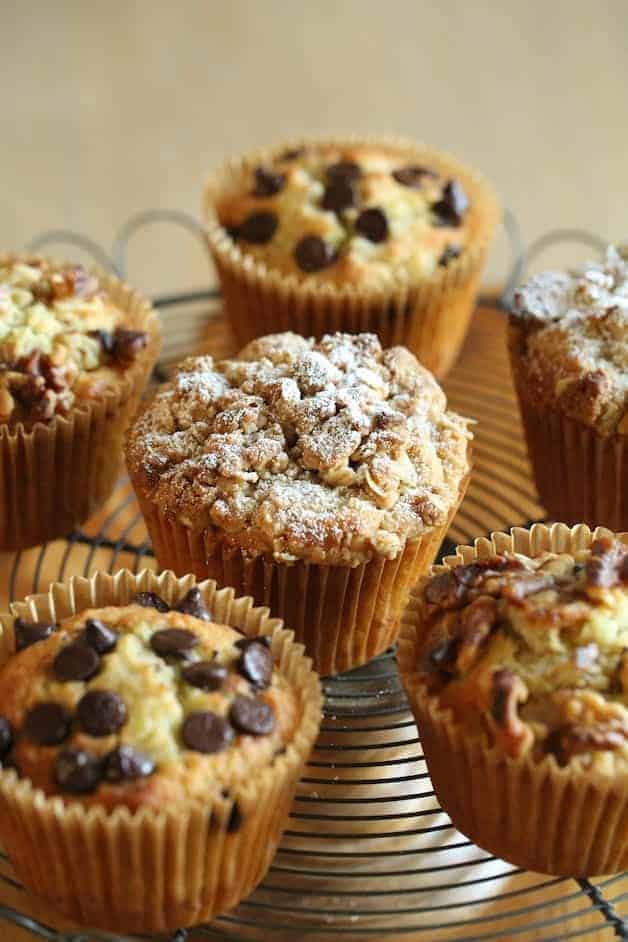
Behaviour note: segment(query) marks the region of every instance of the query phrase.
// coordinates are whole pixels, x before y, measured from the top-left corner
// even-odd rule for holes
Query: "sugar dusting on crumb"
[[[358,564],[376,551],[390,558],[398,554],[406,540],[445,521],[468,467],[467,451],[470,434],[466,420],[446,410],[446,397],[434,379],[404,347],[383,350],[375,335],[333,335],[316,342],[288,333],[253,340],[236,359],[216,363],[209,357],[190,358],[182,364],[172,382],[164,387],[132,429],[127,447],[130,469],[144,491],[165,511],[196,529],[209,528],[217,540],[236,545],[247,554],[271,553],[277,558]]]

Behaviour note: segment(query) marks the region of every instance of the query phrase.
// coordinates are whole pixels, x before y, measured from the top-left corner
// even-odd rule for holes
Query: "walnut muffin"
[[[159,342],[158,322],[148,303],[114,279],[76,265],[57,263],[37,257],[0,256],[0,432],[3,454],[0,476],[0,548],[20,548],[62,535],[81,522],[109,495],[117,473],[122,435],[155,360]],[[34,470],[44,471],[41,480]]]
[[[604,262],[592,263],[570,272],[545,272],[533,278],[515,294],[509,341],[512,366],[532,463],[540,496],[550,516],[574,522],[581,519],[593,524],[601,523],[617,530],[628,526],[628,465],[625,454],[628,431],[628,262],[614,247],[609,248]]]
[[[580,799],[600,782],[603,797],[608,790],[621,793],[621,813],[628,816],[628,537],[623,543],[607,531],[586,545],[552,548],[531,556],[509,551],[469,558],[424,580],[418,591],[414,646],[402,654],[402,668],[421,731],[430,770],[443,805],[463,831],[496,854],[531,869],[577,874],[600,872],[626,863],[626,849],[605,841],[605,835],[595,832],[588,847],[586,830],[573,847],[568,842],[580,831],[578,823],[569,821],[568,805],[560,806],[561,795],[571,788]],[[476,811],[463,808],[454,786],[443,781],[447,774],[443,743],[449,734],[466,742],[468,767],[488,772],[483,765],[489,755],[501,777],[475,794]],[[508,790],[516,776],[531,778],[535,787],[521,792],[517,813],[533,830],[525,846],[518,846],[519,834],[512,838],[501,800],[492,800],[492,791]],[[540,802],[558,816],[562,830],[553,835],[553,843],[536,829],[536,782],[545,791]],[[460,788],[482,789],[478,781],[467,772]],[[607,854],[603,866],[599,852]]]
[[[445,395],[432,377],[404,347],[383,350],[374,335],[332,335],[318,342],[288,333],[254,340],[236,358],[217,363],[208,357],[188,358],[133,425],[127,439],[127,464],[161,566],[234,585],[272,608],[303,640],[319,671],[329,673],[355,666],[383,650],[394,638],[409,586],[433,557],[464,490],[469,471],[470,431],[466,420],[447,410]]]
[[[478,267],[478,253],[483,255],[496,215],[494,200],[487,187],[473,173],[441,155],[395,141],[357,140],[305,142],[297,146],[263,152],[233,163],[209,183],[207,194],[211,245],[221,274],[227,307],[241,342],[282,327],[317,336],[335,330],[374,330],[385,343],[404,342],[431,369],[440,374],[455,356],[453,349],[460,331],[445,283],[461,287]],[[448,320],[452,348],[438,352],[425,322],[429,293],[431,306],[438,299],[439,314]],[[234,281],[247,281],[247,298],[239,298]],[[254,272],[259,276],[259,296],[250,290]],[[274,296],[261,297],[272,286]],[[423,298],[414,297],[420,286]]]
[[[123,903],[119,912],[107,912],[108,891],[100,899],[97,886],[87,886],[88,903],[68,905],[62,886],[53,891],[32,886],[65,911],[81,919],[125,931],[149,930],[190,923],[234,904],[252,888],[246,866],[236,880],[223,874],[222,900],[211,900],[211,868],[221,868],[230,837],[250,843],[266,832],[267,847],[260,851],[249,845],[247,853],[257,855],[255,883],[261,878],[278,840],[297,775],[303,761],[303,730],[310,748],[321,710],[312,684],[306,680],[307,664],[292,648],[288,633],[263,634],[250,634],[214,618],[204,587],[193,586],[177,598],[179,587],[169,602],[157,591],[139,591],[117,604],[97,605],[59,619],[29,620],[19,615],[11,625],[14,652],[0,672],[0,798],[4,813],[15,800],[27,827],[33,812],[19,803],[20,790],[84,826],[97,819],[99,829],[108,831],[109,855],[129,857],[128,836],[119,844],[115,829],[121,818],[151,846],[153,828],[169,831],[169,880],[189,853],[192,861],[191,882],[169,914],[156,916],[143,903],[150,872],[137,873],[139,902]],[[172,820],[186,820],[192,812],[207,816],[208,844],[198,862],[202,836],[192,837],[199,846],[191,848],[187,822],[181,834],[172,830]],[[11,827],[0,824],[0,836],[19,871],[21,844]],[[260,783],[256,801],[250,793],[251,780]],[[89,846],[96,832],[88,831],[84,842]],[[64,855],[58,842],[49,852]],[[282,822],[275,822],[280,798]],[[165,808],[171,820],[162,819]]]

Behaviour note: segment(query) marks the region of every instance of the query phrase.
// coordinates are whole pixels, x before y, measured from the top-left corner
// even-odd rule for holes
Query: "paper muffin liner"
[[[50,422],[38,423],[29,431],[19,424],[14,430],[5,424],[0,426],[0,550],[15,550],[37,545],[66,534],[89,517],[106,499],[112,490],[119,472],[124,432],[137,407],[160,347],[159,320],[150,303],[128,285],[101,270],[92,269],[115,304],[126,313],[129,327],[147,332],[150,341],[120,376],[119,387],[102,398],[74,407],[67,417],[55,416]],[[12,259],[33,256],[0,256],[0,264]]]
[[[45,795],[10,770],[0,771],[0,840],[23,884],[73,921],[123,933],[165,932],[205,921],[233,907],[263,879],[281,837],[300,774],[318,734],[322,705],[320,683],[303,651],[279,620],[270,618],[267,609],[253,607],[252,598],[236,598],[232,588],[218,589],[212,580],[198,585],[215,621],[237,627],[248,636],[269,635],[276,666],[301,697],[302,719],[284,753],[276,757],[273,764],[249,776],[241,752],[235,748],[224,782],[235,781],[225,797],[208,794],[206,801],[157,810],[145,808],[136,813],[120,807],[110,812],[96,805],[87,809],[79,803]],[[128,603],[137,591],[155,591],[171,604],[182,597],[195,582],[191,575],[178,580],[170,571],[160,575],[144,570],[137,575],[125,570],[112,575],[101,572],[91,578],[53,584],[48,594],[36,595],[12,606],[12,615],[2,615],[5,654],[13,650],[13,615],[42,621],[59,620],[87,608]]]
[[[423,628],[423,612],[418,590],[411,600],[402,624],[398,653],[398,662],[404,687],[417,724],[431,779],[439,801],[457,829],[491,853],[521,867],[546,873],[582,877],[628,869],[628,775],[606,776],[594,771],[559,766],[551,754],[539,762],[528,756],[514,760],[489,743],[485,736],[469,732],[449,711],[440,709],[438,697],[428,695],[417,671]],[[583,523],[571,528],[561,522],[550,526],[535,524],[529,531],[519,528],[476,540],[473,546],[458,547],[456,555],[445,558],[443,565],[433,567],[432,574],[499,553],[515,552],[534,557],[546,551],[573,553],[588,548],[597,537],[613,534],[604,527],[593,532]],[[628,544],[628,533],[619,535]]]
[[[310,139],[286,142],[271,149],[263,149],[228,162],[205,183],[203,206],[209,247],[218,272],[226,310],[240,345],[262,335],[289,330],[307,337],[340,331],[349,333],[370,332],[377,334],[384,347],[400,344],[407,346],[428,369],[438,377],[445,375],[457,358],[470,322],[488,247],[500,217],[499,205],[492,189],[482,176],[446,154],[402,138],[384,138],[355,135],[320,140]],[[231,190],[256,165],[277,155],[286,149],[318,145],[344,146],[371,145],[398,153],[401,159],[430,165],[445,175],[459,178],[470,197],[469,236],[462,254],[428,277],[379,290],[314,282],[271,269],[238,247],[217,218],[215,207],[222,193]]]
[[[217,529],[195,530],[165,514],[161,507],[144,497],[139,482],[133,482],[160,568],[181,574],[191,572],[199,579],[212,578],[220,585],[232,585],[236,592],[251,595],[257,604],[268,606],[272,614],[283,619],[312,659],[315,671],[324,676],[341,673],[366,663],[387,649],[397,638],[401,617],[412,587],[432,563],[466,490],[469,478],[468,473],[461,482],[457,498],[444,525],[430,529],[418,539],[409,540],[400,554],[390,560],[379,554],[358,566],[319,564],[307,561],[280,562],[269,556],[247,557],[238,548],[223,543]]]
[[[537,405],[521,366],[519,352],[521,332],[519,328],[511,325],[509,339],[511,362],[529,454],[540,499],[550,519],[572,522],[584,521],[591,526],[602,525],[614,530],[628,529],[628,434],[601,435],[594,429],[563,414],[560,410]]]

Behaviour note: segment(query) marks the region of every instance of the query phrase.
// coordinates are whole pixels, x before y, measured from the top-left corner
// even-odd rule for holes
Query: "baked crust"
[[[628,547],[618,540],[602,539],[577,555],[548,553],[533,559],[516,554],[506,554],[473,562],[436,575],[422,584],[420,595],[425,633],[420,648],[418,669],[428,695],[437,697],[441,707],[452,711],[456,721],[483,735],[514,758],[529,754],[538,759],[551,752],[562,766],[572,762],[604,772],[628,769]]]
[[[274,270],[308,282],[375,289],[425,279],[464,251],[471,233],[467,218],[474,210],[460,181],[440,173],[433,164],[417,165],[416,158],[397,147],[380,144],[309,144],[295,151],[274,153],[257,166],[249,167],[217,201],[216,210],[219,220],[243,252]],[[327,255],[304,258],[298,246],[304,238],[322,239]],[[275,218],[267,231],[251,229],[249,219],[266,213]]]
[[[525,391],[526,398],[541,407],[557,408],[569,417],[597,430],[601,435],[628,434],[628,263],[617,249],[609,247],[604,263],[592,263],[571,272],[546,272],[534,277],[515,294],[511,323],[510,342],[517,382]]]
[[[275,668],[265,684],[254,684],[241,666],[243,637],[237,630],[178,611],[158,611],[144,603],[87,610],[63,620],[54,633],[13,655],[0,673],[0,711],[13,732],[13,748],[8,761],[47,795],[61,795],[86,805],[98,805],[110,810],[118,806],[160,808],[219,795],[272,762],[293,738],[303,710],[299,695]],[[154,765],[153,773],[112,784],[103,774],[95,790],[69,794],[55,780],[55,764],[60,753],[69,749],[82,750],[102,763],[118,746],[127,746]],[[98,672],[87,680],[61,680],[54,666],[56,656],[82,637],[90,618],[118,633],[115,650],[101,654]],[[90,735],[82,725],[78,704],[89,691],[107,691],[120,697],[126,709],[126,720],[118,731],[105,735]],[[39,704],[52,702],[66,709],[71,717],[70,733],[58,744],[47,746],[34,743],[25,730],[27,715]],[[219,750],[206,754],[188,747],[183,738],[183,723],[191,714],[208,711],[226,720],[230,734]],[[253,735],[233,729],[231,711],[236,697],[253,698],[271,708],[273,720],[271,732]],[[198,642],[183,658],[157,653],[152,640],[156,632],[173,629],[191,632]],[[187,682],[183,673],[190,665],[207,661],[226,668],[218,689],[206,690]]]
[[[320,342],[287,333],[264,337],[247,345],[236,359],[215,363],[210,357],[188,358],[134,424],[127,437],[127,464],[141,499],[158,503],[162,511],[195,530],[204,530],[251,556],[270,554],[278,561],[304,559],[319,563],[358,565],[376,553],[392,559],[402,550],[406,541],[444,523],[459,494],[460,483],[468,471],[469,428],[467,420],[447,410],[445,396],[432,375],[402,346],[384,350],[373,334],[325,336]]]
[[[150,341],[149,334],[113,302],[96,275],[77,265],[56,263],[41,257],[0,257],[0,421],[12,427],[21,425],[28,429],[37,422],[48,422],[58,415],[66,416],[75,408],[114,393],[123,385],[125,374]]]

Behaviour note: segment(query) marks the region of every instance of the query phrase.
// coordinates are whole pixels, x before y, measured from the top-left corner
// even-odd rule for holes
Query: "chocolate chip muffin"
[[[610,247],[603,262],[589,264],[573,271],[543,273],[533,278],[516,293],[510,321],[509,343],[512,367],[537,488],[550,517],[575,522],[580,520],[617,529],[628,528],[628,461],[625,456],[628,438],[628,261],[617,249]]]
[[[251,594],[294,630],[321,673],[334,673],[354,667],[381,652],[394,640],[409,588],[432,560],[464,492],[468,476],[470,431],[466,420],[447,410],[445,395],[432,377],[405,348],[383,349],[375,336],[336,334],[315,342],[287,332],[253,341],[234,359],[216,363],[209,357],[187,359],[134,424],[127,439],[127,464],[160,564],[181,574],[190,571]]]
[[[14,652],[0,671],[0,799],[3,820],[8,807],[19,808],[17,830],[0,822],[0,836],[18,871],[23,863],[26,883],[76,918],[121,931],[157,931],[197,921],[234,904],[262,877],[279,837],[298,773],[315,736],[320,708],[319,688],[287,634],[266,618],[271,635],[250,630],[264,625],[264,617],[245,600],[234,607],[230,590],[219,593],[206,584],[180,592],[187,581],[141,576],[129,581],[125,574],[108,605],[90,607],[62,618],[21,616],[8,621]],[[125,901],[122,886],[118,905],[108,912],[109,887],[99,899],[99,886],[88,886],[87,899],[68,902],[63,885],[42,886],[16,832],[34,825],[30,801],[57,809],[71,830],[78,820],[86,830],[86,843],[106,839],[110,856],[129,856],[130,850],[115,832],[119,820],[130,830],[125,840],[148,840],[150,849],[165,829],[170,860],[163,860],[167,881],[181,880],[181,898],[168,902],[169,886],[158,888],[166,897],[166,913],[146,909],[144,884],[151,871],[136,874],[141,887],[135,900]],[[228,844],[239,859],[235,844],[257,856],[241,874],[220,877]],[[268,848],[254,849],[260,833],[266,833]],[[226,885],[221,889],[212,888],[212,870]],[[207,834],[187,830],[200,818]],[[231,610],[231,626],[213,615],[217,609],[222,619]],[[49,852],[64,855],[58,838]],[[276,821],[278,800],[283,820]],[[191,852],[191,867],[183,858]]]
[[[562,525],[528,534],[528,548],[499,535],[503,551],[496,553],[495,537],[480,555],[467,548],[419,586],[414,615],[404,634],[400,664],[438,796],[456,825],[481,845],[521,867],[576,876],[624,869],[627,861],[624,835],[628,812],[628,538],[618,539],[606,530],[593,535],[582,525],[570,531]],[[606,816],[615,823],[608,831],[602,823]],[[580,821],[584,809],[590,821]]]
[[[138,401],[160,345],[157,319],[147,302],[113,278],[70,264],[60,264],[38,257],[0,256],[0,445],[3,457],[0,475],[0,549],[17,549],[65,534],[84,519],[108,496],[117,475],[122,433]]]
[[[207,184],[206,199],[210,244],[219,270],[226,304],[241,342],[281,328],[319,337],[325,332],[373,330],[385,344],[404,343],[437,375],[444,373],[457,354],[466,326],[486,248],[498,213],[492,192],[480,178],[448,157],[405,142],[349,139],[342,141],[312,141],[262,152],[229,164]],[[447,319],[447,330],[441,329],[438,318]]]

